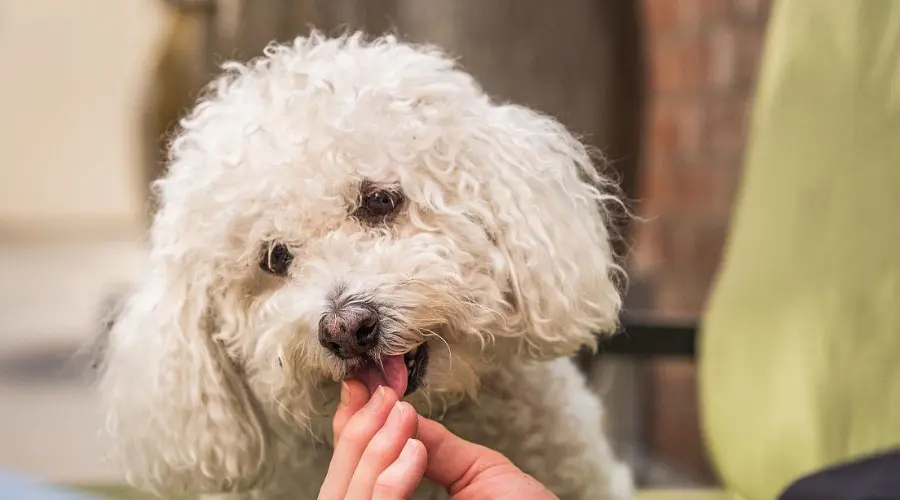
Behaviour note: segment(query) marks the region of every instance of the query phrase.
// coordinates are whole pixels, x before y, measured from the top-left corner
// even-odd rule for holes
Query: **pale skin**
[[[328,472],[319,494],[319,500],[399,500],[409,498],[424,477],[444,487],[453,500],[517,500],[524,499],[547,500],[557,498],[537,481],[523,472],[501,454],[457,437],[440,424],[418,415],[408,403],[400,401],[391,388],[379,387],[371,397],[363,384],[353,379],[343,382],[341,400],[334,418],[335,449]]]

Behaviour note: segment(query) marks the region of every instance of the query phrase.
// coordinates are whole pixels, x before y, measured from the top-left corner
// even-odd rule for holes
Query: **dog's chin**
[[[402,354],[384,354],[371,357],[365,357],[355,360],[355,366],[349,371],[349,376],[358,380],[364,384],[372,395],[380,386],[390,387],[398,395],[407,396],[424,387],[424,383],[428,368],[429,354],[428,344],[424,343]]]

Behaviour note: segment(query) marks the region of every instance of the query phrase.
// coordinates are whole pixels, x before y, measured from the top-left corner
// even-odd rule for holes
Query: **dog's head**
[[[472,79],[436,49],[406,45],[387,37],[368,44],[357,35],[330,40],[315,35],[288,46],[270,46],[264,57],[245,65],[232,64],[185,120],[171,147],[169,172],[156,185],[160,206],[153,225],[149,273],[123,308],[110,337],[102,386],[109,405],[109,426],[126,455],[133,480],[171,490],[194,488],[221,490],[249,488],[265,473],[270,415],[302,420],[326,409],[324,398],[343,377],[356,376],[371,386],[384,383],[413,398],[452,398],[476,391],[480,376],[517,360],[567,355],[594,341],[594,333],[614,328],[620,303],[603,206],[610,197],[584,146],[552,119],[520,106],[493,104]]]

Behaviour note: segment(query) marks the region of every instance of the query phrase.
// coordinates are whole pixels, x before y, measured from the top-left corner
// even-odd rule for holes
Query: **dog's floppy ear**
[[[611,192],[612,185],[597,173],[586,148],[555,120],[523,107],[508,105],[493,108],[486,132],[477,137],[492,163],[486,194],[490,199],[492,220],[488,224],[511,287],[511,298],[525,332],[525,339],[530,352],[538,358],[573,354],[583,345],[595,345],[597,333],[615,330],[621,301],[616,279],[620,271],[614,260],[609,235],[606,204],[618,202]]]
[[[104,350],[100,387],[107,414],[107,426],[118,461],[122,462],[129,481],[140,487],[167,494],[195,491],[240,491],[251,487],[263,476],[267,445],[267,436],[263,418],[239,370],[216,337],[227,334],[216,317],[217,306],[212,301],[210,291],[215,279],[214,269],[205,268],[184,255],[177,258],[157,252],[151,258],[150,271],[145,279],[128,297],[111,326]]]

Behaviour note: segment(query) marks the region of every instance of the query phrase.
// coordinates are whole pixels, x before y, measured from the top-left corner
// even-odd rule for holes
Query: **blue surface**
[[[70,492],[55,486],[46,485],[37,480],[30,478],[8,471],[0,470],[0,499],[7,500],[97,500],[98,497],[80,493]]]

